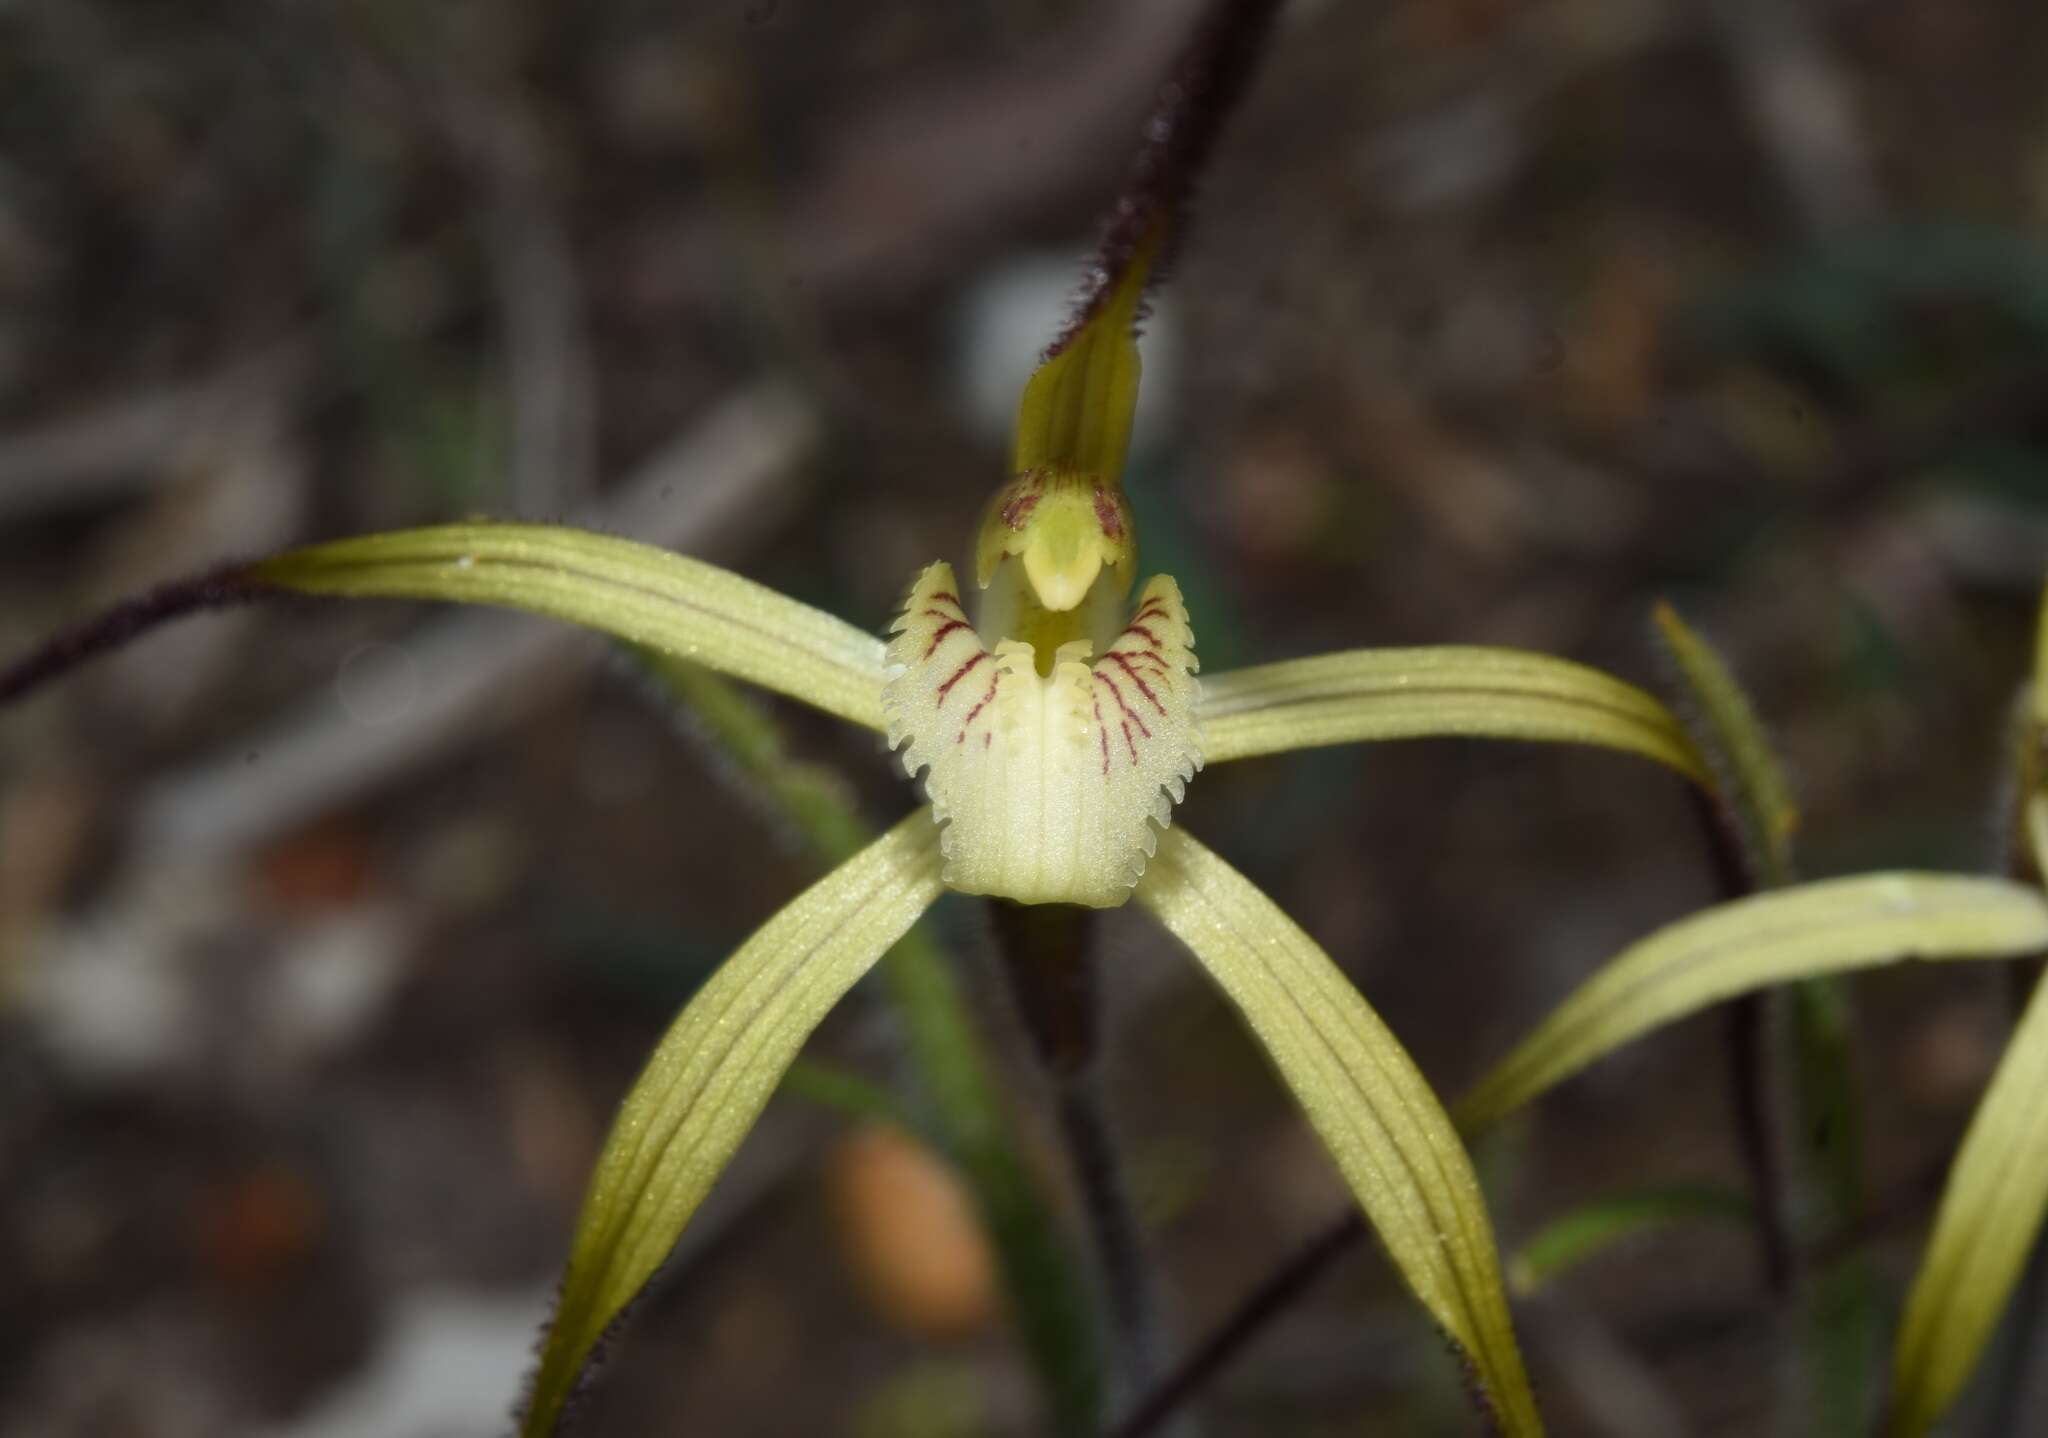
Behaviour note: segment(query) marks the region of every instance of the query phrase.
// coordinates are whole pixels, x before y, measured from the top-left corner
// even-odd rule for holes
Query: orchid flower
[[[1194,627],[1178,585],[1163,575],[1137,586],[1137,524],[1120,480],[1140,372],[1136,325],[1155,247],[1150,237],[1033,374],[1021,401],[1009,481],[990,498],[974,547],[971,590],[940,560],[913,578],[889,640],[701,561],[595,533],[520,524],[465,524],[362,537],[286,553],[248,571],[255,584],[315,594],[449,600],[505,606],[571,621],[747,680],[882,734],[929,802],[768,919],[682,1011],[623,1104],[590,1185],[523,1425],[527,1435],[552,1433],[595,1348],[659,1268],[805,1041],[834,1005],[946,889],[1026,903],[1114,908],[1134,899],[1178,938],[1241,1012],[1315,1128],[1416,1298],[1463,1352],[1503,1431],[1518,1436],[1542,1432],[1507,1310],[1496,1244],[1467,1154],[1428,1083],[1341,970],[1272,900],[1171,818],[1203,766],[1347,741],[1455,734],[1584,743],[1640,755],[1697,779],[1700,760],[1675,719],[1651,696],[1595,670],[1540,655],[1488,648],[1357,650],[1261,665],[1198,681]]]
[[[971,588],[941,559],[913,577],[888,640],[736,574],[629,540],[548,525],[462,524],[345,539],[214,572],[143,598],[0,673],[0,703],[150,624],[186,611],[280,591],[493,604],[569,621],[748,681],[879,733],[928,801],[773,915],[685,1006],[625,1099],[589,1186],[522,1423],[528,1438],[554,1433],[601,1343],[654,1276],[808,1038],[831,1009],[947,889],[1024,904],[1114,908],[1134,900],[1180,940],[1240,1012],[1305,1112],[1412,1293],[1463,1354],[1500,1430],[1517,1438],[1543,1432],[1508,1312],[1496,1242],[1467,1153],[1428,1082],[1342,971],[1275,902],[1171,819],[1203,766],[1351,741],[1459,734],[1589,744],[1642,756],[1700,782],[1703,764],[1679,723],[1649,694],[1589,668],[1536,654],[1470,647],[1350,651],[1272,663],[1198,680],[1193,619],[1172,577],[1138,582],[1137,520],[1121,484],[1141,371],[1137,335],[1147,283],[1163,263],[1191,182],[1278,3],[1222,5],[1166,88],[1082,305],[1024,389],[1007,480],[990,498],[972,548]]]
[[[1136,516],[1121,483],[1140,377],[1138,322],[1201,161],[1279,0],[1222,2],[1166,89],[1081,305],[1023,391],[1007,479],[990,497],[971,547],[971,586],[940,558],[912,577],[887,639],[719,567],[627,540],[557,526],[471,523],[360,537],[217,570],[128,602],[0,671],[0,704],[153,624],[186,612],[280,592],[474,602],[565,620],[752,683],[877,733],[926,801],[770,917],[684,1007],[623,1102],[587,1191],[521,1425],[526,1438],[554,1434],[600,1348],[652,1280],[819,1023],[947,889],[1018,904],[1110,909],[1134,901],[1179,940],[1237,1009],[1308,1118],[1409,1290],[1462,1354],[1500,1432],[1519,1438],[1543,1433],[1509,1313],[1494,1233],[1463,1141],[1616,1049],[1677,1018],[1738,994],[1907,959],[2016,958],[2048,948],[2048,899],[2036,885],[1906,872],[1792,883],[1789,790],[1744,698],[1713,654],[1669,612],[1658,623],[1704,726],[1697,739],[1653,696],[1595,669],[1534,653],[1473,647],[1349,650],[1198,678],[1195,619],[1171,576],[1139,577]],[[1393,1034],[1330,957],[1276,903],[1173,819],[1187,788],[1207,766],[1337,743],[1461,735],[1591,745],[1654,761],[1699,786],[1751,856],[1757,892],[1665,926],[1593,973],[1475,1086],[1450,1116]],[[1960,1391],[2048,1213],[2048,1168],[2010,1162],[2048,1134],[2037,1092],[2048,1077],[2048,988],[2037,991],[1958,1158],[1898,1340],[1888,1433],[1920,1438]],[[2048,870],[2048,608],[2020,758],[2027,873]]]

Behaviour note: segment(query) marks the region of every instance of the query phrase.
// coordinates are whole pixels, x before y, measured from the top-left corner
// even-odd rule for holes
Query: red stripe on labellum
[[[959,681],[980,664],[992,657],[985,649],[978,652],[958,668],[936,691],[936,703],[942,707],[949,692]]]
[[[962,721],[959,734],[956,738],[956,743],[962,742],[974,720],[995,696],[1001,674],[991,675],[988,688]],[[985,734],[985,746],[989,735]]]
[[[970,627],[965,621],[948,619],[934,632],[923,657],[928,660],[935,652],[940,643],[953,631],[966,629]],[[935,617],[944,618],[943,614]]]
[[[1112,650],[1106,657],[1116,661],[1163,717],[1168,712],[1163,704],[1132,666],[1128,658],[1123,654]]]
[[[1133,711],[1125,700],[1120,689],[1108,675],[1097,673],[1093,677],[1108,686],[1123,713],[1131,722],[1135,722],[1146,738],[1152,738],[1150,731],[1141,718]]]

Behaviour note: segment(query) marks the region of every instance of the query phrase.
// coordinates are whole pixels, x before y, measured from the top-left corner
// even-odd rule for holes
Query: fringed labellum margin
[[[1163,575],[1147,583],[1128,624],[1092,665],[1086,639],[1062,644],[1041,676],[1031,644],[1008,638],[986,647],[962,607],[951,566],[941,562],[927,568],[914,585],[889,647],[890,678],[883,694],[891,746],[908,744],[903,763],[911,775],[928,768],[927,789],[943,831],[944,882],[955,890],[1031,903],[1061,902],[1107,908],[1126,902],[1158,840],[1153,825],[1165,826],[1202,759],[1194,712],[1198,690],[1192,633],[1177,584]]]

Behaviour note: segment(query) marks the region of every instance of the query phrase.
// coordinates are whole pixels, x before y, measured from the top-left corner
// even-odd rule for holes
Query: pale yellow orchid
[[[1120,483],[1141,372],[1136,334],[1147,283],[1225,111],[1249,72],[1279,0],[1222,0],[1164,88],[1082,309],[1025,388],[1006,482],[990,498],[972,549],[971,589],[940,559],[913,577],[888,639],[704,562],[616,538],[548,525],[462,524],[350,539],[196,576],[127,602],[0,670],[0,705],[166,618],[276,592],[479,602],[566,620],[767,688],[880,734],[929,800],[768,919],[685,1006],[626,1098],[593,1174],[521,1424],[528,1438],[555,1433],[595,1351],[654,1277],[814,1029],[947,889],[1020,904],[1112,909],[1134,899],[1185,945],[1239,1011],[1307,1115],[1406,1284],[1465,1357],[1499,1432],[1529,1438],[1544,1432],[1510,1321],[1494,1234],[1463,1141],[1654,1028],[1740,994],[1910,959],[2005,959],[2048,950],[2048,896],[2035,884],[1903,872],[1794,884],[1790,790],[1733,676],[1671,612],[1657,622],[1702,726],[1698,745],[1656,698],[1596,670],[1539,654],[1474,647],[1347,651],[1197,678],[1195,621],[1171,576],[1138,581],[1137,519]],[[1253,883],[1172,821],[1202,767],[1339,742],[1474,736],[1594,745],[1649,759],[1697,783],[1750,857],[1752,894],[1669,923],[1591,974],[1447,1114],[1409,1057],[1334,962]],[[1887,1422],[1891,1438],[1920,1438],[1962,1390],[2048,1214],[2048,1167],[2011,1161],[2048,1143],[2048,988],[2038,989],[1963,1146],[1900,1329]],[[2018,766],[2028,873],[2048,870],[2048,610]],[[1092,1391],[1053,1420],[1080,1433],[1098,1418]]]
[[[1354,651],[1264,665],[1197,681],[1194,630],[1177,584],[1161,575],[1134,589],[1137,525],[1119,481],[1140,371],[1134,324],[1148,257],[1143,253],[1032,378],[1021,403],[1012,478],[990,501],[975,549],[975,590],[965,593],[944,561],[915,577],[889,642],[732,573],[628,541],[554,527],[475,523],[366,537],[292,552],[250,570],[254,582],[310,593],[440,599],[502,605],[570,620],[748,680],[884,734],[931,801],[771,917],[685,1008],[624,1104],[593,1179],[524,1423],[528,1435],[551,1433],[594,1347],[660,1266],[807,1037],[833,1006],[946,888],[1026,903],[1116,907],[1134,898],[1189,948],[1242,1013],[1291,1087],[1415,1295],[1466,1355],[1504,1432],[1542,1432],[1508,1315],[1491,1227],[1466,1152],[1429,1086],[1343,973],[1266,895],[1170,819],[1201,766],[1351,740],[1464,734],[1587,743],[1641,755],[1697,779],[1700,761],[1674,718],[1647,693],[1584,666],[1529,653],[1477,648]]]
[[[1590,744],[1641,755],[1702,783],[1706,772],[1679,723],[1651,696],[1597,671],[1542,655],[1467,647],[1347,652],[1274,663],[1197,681],[1194,626],[1176,581],[1160,575],[1137,587],[1137,521],[1120,484],[1141,374],[1136,333],[1148,280],[1277,3],[1221,4],[1198,30],[1163,92],[1080,310],[1024,389],[1007,482],[990,498],[973,550],[973,591],[941,560],[913,578],[889,641],[715,566],[624,540],[549,525],[467,524],[364,537],[300,550],[170,586],[47,646],[0,676],[0,703],[84,657],[175,614],[276,591],[480,602],[568,620],[770,689],[881,733],[930,802],[843,862],[766,922],[686,1005],[623,1103],[590,1185],[521,1426],[530,1438],[555,1432],[595,1350],[658,1270],[816,1026],[947,888],[1019,904],[1114,908],[1135,898],[1193,953],[1265,1046],[1414,1295],[1462,1352],[1501,1432],[1519,1438],[1543,1433],[1509,1315],[1496,1244],[1472,1166],[1450,1118],[1400,1045],[1326,953],[1255,886],[1171,820],[1202,766],[1354,740],[1464,734]]]

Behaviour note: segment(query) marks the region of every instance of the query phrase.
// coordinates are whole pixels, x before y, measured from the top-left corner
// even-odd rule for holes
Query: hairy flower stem
[[[0,705],[14,702],[97,657],[122,646],[164,624],[188,615],[278,597],[286,592],[251,575],[249,565],[239,562],[222,565],[157,587],[112,606],[54,637],[0,670]]]
[[[1738,1134],[1749,1166],[1767,1283],[1795,1312],[1808,1424],[1818,1431],[1852,1431],[1863,1424],[1878,1328],[1870,1270],[1855,1260],[1823,1270],[1803,1258],[1821,1237],[1855,1224],[1863,1205],[1861,1123],[1854,1079],[1850,1016],[1840,988],[1828,978],[1809,978],[1739,1002],[1728,1024]],[[1799,816],[1782,768],[1750,699],[1723,658],[1667,605],[1653,610],[1653,630],[1692,712],[1687,726],[1714,779],[1697,804],[1726,900],[1786,889],[1799,881],[1793,848]]]
[[[1772,1106],[1768,994],[1751,994],[1731,1002],[1726,1013],[1723,1030],[1730,1090],[1730,1103],[1739,1152],[1747,1173],[1754,1216],[1754,1235],[1765,1283],[1771,1294],[1782,1296],[1791,1290],[1796,1266],[1795,1251],[1789,1235],[1785,1172],[1780,1157],[1782,1141],[1780,1124]]]
[[[1141,144],[1106,221],[1101,243],[1069,322],[1049,348],[1048,355],[1060,353],[1109,299],[1132,264],[1144,259],[1150,266],[1147,288],[1163,279],[1184,237],[1193,193],[1228,119],[1256,71],[1283,0],[1217,0],[1207,10],[1162,83]]]
[[[1102,1268],[1114,1344],[1111,1390],[1116,1401],[1127,1401],[1156,1382],[1164,1359],[1164,1340],[1153,1279],[1137,1218],[1092,1073],[1059,1079],[1057,1104],[1060,1126],[1078,1180],[1089,1233]]]
[[[1767,1041],[1770,995],[1759,993],[1737,998],[1727,1009],[1724,1026],[1731,1109],[1738,1147],[1748,1176],[1759,1259],[1768,1289],[1777,1296],[1790,1291],[1795,1273],[1795,1247],[1790,1238],[1787,1179],[1781,1159],[1782,1134],[1771,1100],[1771,1053]],[[1722,802],[1702,789],[1689,790],[1708,847],[1710,863],[1723,899],[1734,899],[1755,892],[1737,821]]]
[[[1032,1047],[1054,1085],[1058,1125],[1076,1181],[1090,1239],[1099,1266],[1112,1339],[1112,1393],[1123,1402],[1144,1391],[1156,1380],[1163,1357],[1163,1341],[1153,1280],[1137,1218],[1102,1104],[1098,1076],[1099,997],[1094,946],[1096,911],[1075,905],[1027,905],[992,899],[990,906],[999,952]]]
[[[1067,904],[1023,904],[992,898],[989,907],[995,938],[1019,1012],[1038,1058],[1056,1080],[1065,1081],[1092,1071],[1098,1050],[1098,998],[1093,948],[1094,910]]]

